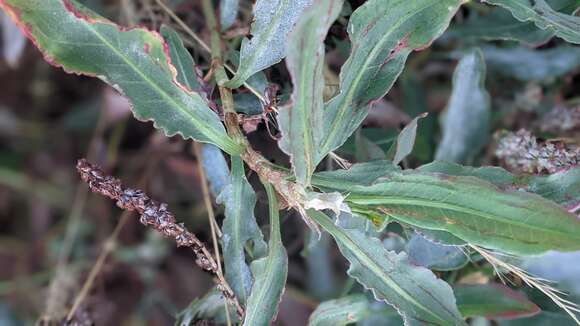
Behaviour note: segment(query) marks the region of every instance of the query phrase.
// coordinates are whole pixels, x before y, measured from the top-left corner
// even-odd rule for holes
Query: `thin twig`
[[[223,275],[223,271],[221,265],[221,261],[220,254],[218,246],[218,242],[216,234],[216,229],[219,230],[216,221],[210,194],[207,183],[207,179],[201,161],[201,152],[200,143],[195,142],[193,145],[193,149],[195,154],[198,159],[198,169],[201,180],[201,184],[204,203],[206,207],[208,214],[208,220],[210,227],[212,238],[212,242],[217,263],[219,273]],[[224,306],[225,311],[227,320],[227,326],[231,325],[227,301],[225,301],[226,303]]]
[[[46,300],[45,310],[43,318],[49,319],[60,318],[59,314],[63,307],[58,307],[64,303],[57,299],[61,290],[61,286],[60,281],[67,270],[67,264],[71,254],[73,246],[78,234],[82,213],[83,213],[88,193],[87,189],[79,182],[77,185],[76,192],[71,209],[68,217],[63,242],[57,259],[55,275],[49,285]],[[104,113],[100,113],[98,120],[90,140],[89,147],[87,151],[87,157],[92,158],[96,148],[98,140],[104,129],[106,121]]]
[[[228,284],[220,270],[216,261],[206,247],[195,235],[185,228],[184,223],[177,223],[175,218],[167,209],[167,205],[151,199],[142,191],[137,189],[124,188],[120,180],[106,174],[96,166],[83,159],[78,161],[77,168],[81,176],[81,179],[87,183],[91,191],[96,192],[115,200],[118,207],[125,210],[138,212],[140,216],[140,222],[146,226],[150,226],[168,238],[173,238],[176,242],[178,247],[188,247],[192,249],[195,254],[196,260],[196,264],[201,268],[215,275],[217,279],[217,286],[227,300],[236,307],[236,310],[241,319],[243,317],[244,311],[231,288]]]
[[[76,311],[80,306],[86,296],[87,296],[104,264],[109,255],[114,249],[116,245],[116,240],[120,232],[132,214],[130,211],[124,211],[120,218],[120,219],[113,232],[104,243],[103,249],[90,271],[89,274],[80,291],[76,297],[72,306],[67,316],[66,320],[71,321]]]

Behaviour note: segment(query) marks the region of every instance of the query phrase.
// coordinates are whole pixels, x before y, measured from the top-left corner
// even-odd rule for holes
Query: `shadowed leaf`
[[[254,258],[258,258],[264,255],[266,247],[262,234],[256,222],[254,215],[254,209],[256,202],[256,197],[253,189],[246,179],[244,172],[244,168],[243,161],[237,156],[233,156],[231,159],[232,166],[230,184],[226,186],[216,201],[225,205],[225,219],[222,227],[223,235],[221,239],[223,244],[223,252],[226,278],[240,301],[245,303],[249,295],[252,284],[252,275],[246,262],[244,246],[251,241],[253,250],[252,253]]]
[[[249,326],[258,325],[268,325],[276,317],[279,303],[281,299],[285,286],[288,270],[288,259],[286,251],[281,241],[280,224],[277,199],[273,187],[268,184],[264,184],[268,196],[270,220],[270,237],[266,256],[252,262],[251,269],[255,279],[250,296],[248,299],[244,324]]]
[[[342,326],[358,322],[363,318],[367,316],[370,312],[369,308],[370,304],[369,300],[363,294],[355,294],[338,299],[322,302],[310,316],[308,326]]]
[[[461,285],[453,288],[457,299],[459,309],[465,317],[480,316],[491,318],[518,318],[531,316],[537,314],[540,310],[534,303],[530,301],[523,295],[501,284],[484,284],[480,285]]]
[[[556,11],[544,0],[484,0],[484,2],[500,6],[509,10],[515,18],[523,22],[530,21],[534,23],[538,28],[551,31],[556,35],[571,43],[580,44],[580,17],[569,15]]]
[[[406,251],[409,256],[409,261],[417,265],[425,267],[433,270],[442,271],[447,271],[459,269],[463,267],[469,262],[469,258],[460,247],[456,246],[445,245],[433,242],[416,233],[414,233],[406,244]]]

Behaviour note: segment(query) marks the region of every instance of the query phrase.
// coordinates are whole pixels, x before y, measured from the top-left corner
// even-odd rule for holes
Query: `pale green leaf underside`
[[[323,101],[324,81],[323,71],[324,61],[324,40],[329,28],[340,12],[342,5],[342,0],[315,0],[312,6],[307,8],[288,37],[287,54],[286,62],[292,78],[293,89],[291,106],[281,109],[278,116],[279,124],[282,136],[279,142],[280,148],[290,156],[294,173],[298,182],[308,185],[311,175],[316,167],[315,161],[318,156],[318,146],[323,136],[324,116],[324,105]]]
[[[485,2],[503,7],[509,10],[515,18],[521,21],[532,21],[538,28],[552,31],[558,36],[571,43],[580,44],[580,17],[575,16],[555,11],[545,0],[485,0]]]
[[[257,325],[268,325],[276,316],[278,310],[278,306],[284,290],[288,272],[288,259],[286,251],[281,240],[280,225],[278,206],[275,192],[273,188],[270,184],[264,184],[268,196],[270,220],[270,238],[268,244],[268,251],[266,256],[252,262],[251,269],[255,279],[247,305],[244,325],[250,326]]]
[[[286,43],[288,34],[306,7],[310,5],[311,0],[257,0],[254,6],[254,19],[250,29],[251,39],[245,38],[242,42],[240,53],[240,58],[237,71],[232,79],[225,84],[227,87],[236,88],[240,86],[252,75],[282,60],[286,54]]]
[[[334,238],[342,254],[350,263],[348,274],[367,288],[371,290],[378,300],[383,300],[396,308],[408,325],[422,325],[426,324],[441,325],[465,325],[463,320],[456,306],[452,288],[442,280],[437,279],[433,273],[427,269],[409,264],[405,254],[398,254],[387,251],[378,239],[370,237],[355,229],[345,229],[335,225],[331,219],[319,211],[309,210],[307,214]]]
[[[387,159],[392,160],[393,165],[398,165],[402,161],[410,154],[412,153],[414,146],[417,134],[418,123],[419,119],[427,117],[427,112],[414,118],[411,122],[407,124],[399,134],[396,141],[389,149],[387,155]]]
[[[310,316],[308,326],[342,326],[355,323],[367,316],[370,312],[369,308],[370,304],[369,300],[363,294],[355,294],[333,300],[326,301],[321,303]]]
[[[446,29],[451,19],[461,4],[462,0],[443,0],[439,1],[425,0],[408,1],[404,0],[370,0],[356,10],[351,16],[348,27],[348,31],[352,44],[352,52],[342,68],[340,75],[340,93],[325,104],[324,129],[324,137],[320,144],[320,154],[316,161],[317,164],[326,154],[342,145],[360,124],[366,115],[370,104],[385,95],[401,72],[407,57],[411,51],[425,48]]]
[[[246,179],[243,162],[239,156],[232,156],[231,161],[232,165],[230,183],[217,198],[217,202],[225,205],[225,217],[222,228],[223,234],[222,238],[225,273],[226,278],[240,302],[245,303],[249,295],[252,284],[252,275],[246,260],[244,247],[251,242],[253,246],[253,254],[255,258],[263,256],[267,248],[261,232],[254,216],[254,210],[256,202],[256,196],[253,189]]]
[[[227,135],[219,118],[209,107],[199,94],[190,91],[175,81],[175,70],[165,50],[163,39],[156,33],[140,28],[126,30],[100,17],[74,2],[57,0],[4,0],[0,4],[18,23],[21,28],[43,53],[48,61],[70,72],[99,77],[123,93],[131,101],[134,114],[139,120],[151,120],[168,135],[180,134],[184,137],[214,144],[230,154],[240,152],[240,147]]]
[[[489,121],[491,116],[489,95],[484,86],[486,69],[482,53],[477,49],[473,49],[464,55],[457,65],[453,77],[453,90],[443,118],[441,122],[443,135],[435,156],[437,160],[459,163],[467,163],[475,157],[487,142],[489,131]]]

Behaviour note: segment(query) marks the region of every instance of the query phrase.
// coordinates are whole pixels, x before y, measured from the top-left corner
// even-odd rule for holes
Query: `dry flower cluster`
[[[150,226],[168,238],[173,238],[179,247],[189,247],[194,251],[196,258],[196,264],[201,268],[214,274],[217,278],[218,288],[223,293],[224,297],[234,305],[239,315],[243,316],[243,309],[237,300],[233,292],[225,280],[218,267],[218,264],[202,242],[192,233],[186,229],[183,223],[176,223],[176,219],[167,209],[167,205],[151,199],[141,190],[128,188],[124,188],[120,180],[106,174],[97,166],[84,159],[80,159],[77,164],[77,169],[80,174],[82,180],[87,183],[91,191],[96,192],[115,200],[118,207],[125,210],[136,211],[140,214],[140,222],[146,226]]]
[[[515,133],[509,132],[501,135],[495,152],[496,156],[502,160],[509,169],[529,173],[555,173],[578,165],[580,161],[580,147],[565,143],[560,141],[556,142],[538,142],[532,133],[523,129]]]

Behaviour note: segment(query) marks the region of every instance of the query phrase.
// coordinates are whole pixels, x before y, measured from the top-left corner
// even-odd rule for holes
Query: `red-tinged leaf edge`
[[[488,314],[483,317],[493,319],[501,319],[508,320],[529,317],[533,316],[541,312],[541,309],[534,303],[529,300],[525,295],[514,290],[502,284],[494,283],[480,285],[482,286],[489,287],[495,289],[506,297],[518,302],[526,306],[527,310],[507,310],[503,312],[494,314]],[[454,288],[471,287],[479,287],[479,285],[459,285]]]
[[[173,82],[176,86],[188,94],[193,94],[195,92],[179,82],[177,78],[177,70],[171,61],[168,44],[165,40],[157,31],[151,30],[144,26],[126,27],[117,24],[89,10],[84,7],[69,0],[60,0],[66,10],[72,14],[77,18],[91,24],[99,23],[102,24],[107,24],[116,28],[121,32],[126,32],[136,30],[149,34],[159,41],[162,46],[167,67]],[[93,77],[103,79],[94,74],[68,69],[61,64],[55,61],[40,45],[32,34],[31,29],[20,17],[18,10],[14,8],[4,0],[0,0],[0,8],[6,13],[25,35],[40,52],[44,60],[54,67],[59,68],[67,73],[82,76]],[[154,118],[146,119],[141,119],[135,114],[133,102],[129,101],[134,118],[142,122],[146,122],[151,121],[156,129],[162,130],[169,137],[179,134],[182,138],[186,139],[180,131],[173,134],[166,133],[164,129],[159,127]],[[125,97],[126,97],[121,88],[110,84],[105,80],[104,81]],[[206,96],[199,95],[209,108],[211,107]],[[144,51],[148,54],[147,42]],[[229,153],[233,155],[238,153]]]

